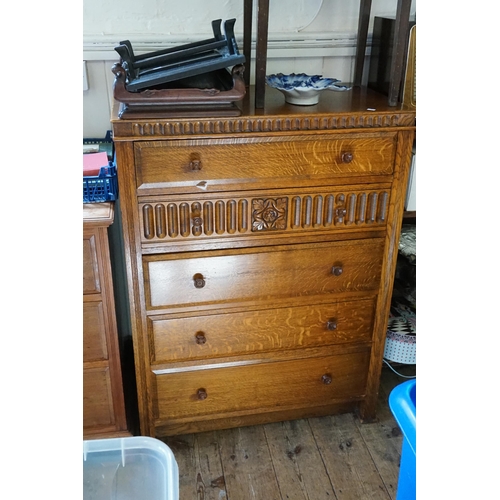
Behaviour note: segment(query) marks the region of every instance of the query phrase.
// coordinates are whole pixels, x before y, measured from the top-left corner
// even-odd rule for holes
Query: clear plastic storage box
[[[170,448],[161,441],[151,437],[129,437],[83,441],[83,500],[179,500],[179,480],[178,465]]]

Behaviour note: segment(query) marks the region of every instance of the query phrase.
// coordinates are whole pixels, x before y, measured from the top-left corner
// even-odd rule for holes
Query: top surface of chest
[[[277,90],[270,88],[266,89],[266,100],[264,109],[254,109],[254,90],[251,86],[241,104],[241,115],[236,117],[169,117],[153,111],[144,115],[132,116],[125,119],[118,118],[119,103],[115,103],[112,119],[114,141],[159,140],[167,138],[188,138],[250,136],[254,137],[306,132],[311,134],[328,131],[348,131],[370,129],[415,128],[415,110],[403,105],[391,106],[387,105],[387,97],[369,89],[356,87],[346,92],[324,92],[318,104],[311,106],[298,106],[285,103],[283,95]]]

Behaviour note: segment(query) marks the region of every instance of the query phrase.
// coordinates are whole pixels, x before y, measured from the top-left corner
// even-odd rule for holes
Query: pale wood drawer
[[[373,320],[375,308],[375,297],[362,300],[303,306],[202,315],[198,314],[186,317],[154,316],[148,318],[148,328],[152,346],[152,363],[215,358],[276,350],[295,349],[347,343],[371,341]]]
[[[251,301],[266,302],[293,297],[302,297],[309,301],[314,296],[346,292],[375,290],[378,286],[381,273],[384,244],[383,237],[363,240],[295,245],[286,245],[258,248],[244,251],[233,250],[151,256],[143,256],[146,299],[146,306],[148,310],[168,307],[234,303]]]
[[[254,140],[246,138],[185,140],[139,142],[134,145],[135,155],[136,183],[139,193],[169,188],[169,193],[178,190],[183,192],[218,191],[237,187],[247,189],[253,187],[281,187],[284,181],[301,185],[336,176],[357,176],[392,175],[395,152],[396,136],[394,132],[364,134],[360,136],[349,134],[340,135],[294,136],[271,137]]]
[[[171,419],[256,410],[260,412],[273,410],[330,404],[336,400],[351,399],[364,396],[370,355],[367,350],[361,352],[305,359],[197,370],[154,374],[153,383],[155,390],[154,405],[154,417],[158,423]]]

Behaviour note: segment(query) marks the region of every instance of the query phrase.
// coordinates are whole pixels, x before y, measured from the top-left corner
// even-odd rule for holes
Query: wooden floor
[[[164,438],[164,442],[173,450],[179,467],[180,485],[180,500],[251,500],[336,500],[395,500],[397,488],[402,435],[387,403],[389,391],[404,380],[385,366],[382,373],[378,412],[378,423],[361,424],[353,414],[299,420]],[[415,366],[403,365],[396,369],[404,375],[415,375]]]

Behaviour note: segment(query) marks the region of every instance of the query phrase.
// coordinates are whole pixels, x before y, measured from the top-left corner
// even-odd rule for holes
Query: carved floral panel
[[[284,230],[287,226],[287,206],[288,198],[284,197],[279,198],[261,198],[252,200],[252,231],[279,230]]]

